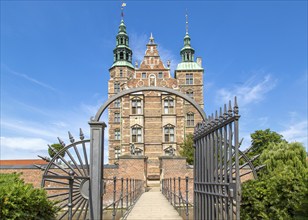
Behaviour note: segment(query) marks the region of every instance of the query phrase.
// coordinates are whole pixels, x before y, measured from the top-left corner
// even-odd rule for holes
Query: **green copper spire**
[[[184,47],[182,48],[180,53],[182,58],[182,62],[193,62],[194,60],[194,50],[191,46],[190,41],[190,37],[188,33],[188,17],[186,13],[186,34],[184,38]]]
[[[111,66],[129,66],[133,68],[132,61],[132,51],[130,47],[129,46],[129,38],[126,31],[126,27],[123,19],[122,19],[120,24],[118,33],[116,37],[116,46],[114,50],[113,49],[114,57],[114,64]]]

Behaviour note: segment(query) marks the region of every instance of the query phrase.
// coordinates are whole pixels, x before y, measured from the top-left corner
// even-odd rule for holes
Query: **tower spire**
[[[186,11],[186,15],[185,13],[186,23],[185,21],[186,27],[186,33],[184,39],[184,46],[181,51],[180,53],[182,58],[182,62],[194,62],[194,50],[191,46],[190,41],[190,37],[188,33],[188,17],[187,8]]]

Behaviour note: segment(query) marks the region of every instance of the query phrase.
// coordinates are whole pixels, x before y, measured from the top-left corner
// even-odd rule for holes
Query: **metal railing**
[[[177,178],[175,177],[173,178],[162,179],[162,191],[163,195],[167,198],[171,205],[178,211],[179,215],[186,219],[187,220],[189,219],[189,208],[194,206],[189,202],[190,198],[189,193],[193,193],[193,189],[189,190],[193,185],[192,180],[193,182],[193,178],[189,178],[187,177],[183,178],[179,177]]]
[[[138,199],[144,191],[144,181],[139,179],[125,178],[118,178],[114,177],[111,179],[104,179],[104,197],[103,212],[111,211],[111,217],[113,220],[118,219],[121,217],[126,218],[129,212]]]

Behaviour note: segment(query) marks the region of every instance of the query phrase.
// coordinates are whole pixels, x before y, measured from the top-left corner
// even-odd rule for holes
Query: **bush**
[[[50,202],[47,198],[46,192],[42,189],[35,189],[32,184],[25,184],[23,180],[20,178],[20,174],[13,173],[15,174],[0,174],[0,219],[36,220],[41,219],[48,220],[55,219],[58,210],[51,201]]]

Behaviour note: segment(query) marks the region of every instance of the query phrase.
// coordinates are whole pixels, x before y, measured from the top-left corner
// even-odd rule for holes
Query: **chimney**
[[[201,68],[202,66],[202,58],[201,57],[197,57],[196,62]]]

